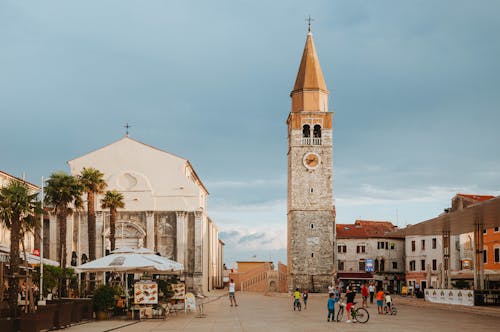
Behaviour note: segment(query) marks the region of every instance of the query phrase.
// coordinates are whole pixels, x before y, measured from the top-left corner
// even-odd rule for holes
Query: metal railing
[[[304,145],[320,145],[322,144],[322,140],[321,138],[313,137],[315,138],[307,137],[302,137],[301,144]]]

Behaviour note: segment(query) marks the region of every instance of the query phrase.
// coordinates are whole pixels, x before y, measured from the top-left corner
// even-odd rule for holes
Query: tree
[[[88,168],[84,167],[78,177],[83,189],[87,194],[87,218],[88,232],[89,260],[92,261],[96,259],[96,223],[95,200],[95,195],[103,193],[104,189],[108,186],[104,179],[104,174],[95,168]],[[90,273],[91,289],[93,289],[93,281],[95,278],[95,273]]]
[[[45,195],[45,204],[53,209],[52,210],[56,215],[59,226],[59,234],[58,253],[60,266],[63,272],[63,279],[66,274],[66,260],[67,256],[66,237],[66,233],[67,215],[73,213],[72,204],[75,209],[81,208],[82,202],[81,196],[83,189],[80,183],[76,178],[61,171],[57,172],[54,172],[46,182]],[[59,290],[60,294],[61,297],[65,291],[64,283],[61,282]]]
[[[10,231],[10,257],[9,262],[10,266],[9,271],[9,303],[10,315],[14,318],[17,314],[17,303],[19,288],[19,284],[17,279],[19,275],[20,255],[19,247],[20,243],[23,239],[22,236],[29,227],[34,224],[37,217],[42,211],[40,203],[37,197],[38,193],[32,193],[29,187],[24,182],[18,181],[12,181],[0,189],[0,219]]]
[[[115,190],[107,191],[104,198],[101,201],[101,206],[103,209],[108,208],[110,209],[110,233],[111,251],[115,250],[115,233],[117,214],[117,208],[125,208],[124,198],[123,194],[122,194]]]

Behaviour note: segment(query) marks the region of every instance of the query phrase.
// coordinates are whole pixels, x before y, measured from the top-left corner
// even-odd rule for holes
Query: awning
[[[356,273],[354,272],[348,272],[344,273],[342,272],[338,272],[337,274],[337,278],[340,279],[359,280],[373,280],[373,275],[369,273],[363,272]]]
[[[26,258],[29,265],[40,265],[40,257],[30,253],[26,253]],[[46,258],[43,259],[43,264],[48,265],[55,266],[59,266],[60,264],[56,261],[51,260]],[[10,252],[10,248],[4,245],[0,245],[0,253],[2,252],[8,255]],[[20,257],[23,262],[24,260],[24,254],[21,250],[20,253]],[[8,260],[7,263],[8,265]]]

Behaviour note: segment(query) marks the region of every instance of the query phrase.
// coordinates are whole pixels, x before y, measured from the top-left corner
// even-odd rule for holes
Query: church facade
[[[288,167],[287,232],[288,282],[290,288],[308,289],[312,291],[325,291],[332,280],[335,273],[334,253],[335,209],[333,199],[333,148],[332,135],[333,113],[328,110],[328,93],[316,51],[311,31],[309,30],[299,69],[291,96],[291,111],[287,119],[288,131]]]
[[[204,293],[218,287],[222,287],[222,243],[218,238],[218,230],[216,225],[209,217],[207,210],[207,200],[208,192],[189,161],[185,159],[127,137],[95,151],[69,161],[71,175],[78,175],[84,167],[92,167],[102,172],[108,185],[107,190],[116,190],[124,195],[125,207],[119,210],[116,226],[116,248],[127,247],[135,248],[146,247],[163,256],[184,264],[183,276],[187,289],[199,293]],[[68,217],[67,234],[68,262],[74,257],[79,265],[83,254],[88,255],[87,211],[80,211]],[[96,228],[97,232],[96,247],[97,258],[102,257],[110,247],[109,210],[101,208],[100,200],[104,196],[98,196],[96,200]],[[50,258],[57,259],[56,254],[58,232],[55,216],[51,216],[49,228]]]

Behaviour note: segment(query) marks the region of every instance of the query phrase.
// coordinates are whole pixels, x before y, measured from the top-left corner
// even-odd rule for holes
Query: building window
[[[426,267],[425,266],[425,260],[421,260],[421,271],[425,271]]]
[[[344,265],[344,261],[338,261],[338,270],[340,271],[344,271],[345,267]]]
[[[314,125],[313,130],[313,137],[316,138],[321,138],[321,126],[317,124],[318,125]]]
[[[437,270],[437,261],[438,260],[434,259],[432,261],[432,269],[433,271]]]
[[[395,249],[395,243],[390,243],[390,249],[393,250]]]
[[[422,240],[421,241],[421,250],[425,250],[425,239],[424,239]]]
[[[310,225],[311,229],[314,229],[314,224],[311,223]]]
[[[483,229],[483,234],[487,234],[487,229]]]
[[[415,251],[416,243],[415,245],[415,240],[414,240],[412,241],[411,242],[411,251]]]
[[[495,263],[499,263],[500,261],[500,248],[495,248],[494,251],[494,261]]]
[[[432,249],[436,249],[437,247],[437,240],[438,239],[434,238],[432,240]]]
[[[409,270],[411,271],[415,271],[416,269],[416,262],[417,261],[413,260],[409,262]]]
[[[483,252],[483,263],[487,263],[487,249],[484,249]]]
[[[385,270],[385,260],[383,259],[381,259],[380,264],[380,272],[384,272]]]
[[[378,259],[375,259],[374,264],[374,271],[379,272],[379,263]]]
[[[392,266],[393,270],[395,270],[399,267],[398,266],[397,262],[392,262]]]
[[[494,227],[494,232],[499,232],[500,228],[500,227]]]
[[[383,242],[379,242],[381,241],[377,242],[377,249],[383,249],[384,247]]]
[[[338,253],[346,253],[347,249],[346,251],[347,246],[345,245],[338,245]]]
[[[309,138],[310,136],[310,126],[306,124],[303,127],[303,137],[305,138]]]
[[[357,248],[357,253],[365,253],[366,247],[365,245],[358,245]]]
[[[363,260],[360,260],[359,263],[359,271],[365,271],[366,266],[364,258]]]

